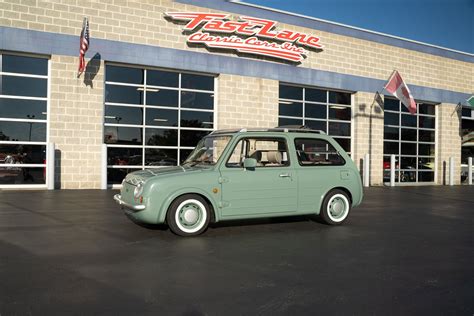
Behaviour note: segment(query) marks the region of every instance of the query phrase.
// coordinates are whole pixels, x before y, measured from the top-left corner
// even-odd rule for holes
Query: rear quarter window
[[[346,162],[339,152],[332,144],[327,141],[323,139],[297,138],[294,142],[299,164],[302,166],[340,166],[345,165]]]

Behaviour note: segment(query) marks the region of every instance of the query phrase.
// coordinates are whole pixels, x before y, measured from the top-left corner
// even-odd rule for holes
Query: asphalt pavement
[[[112,198],[115,191],[83,190],[41,191],[0,191],[0,315],[305,315],[474,315],[474,186],[371,188],[366,190],[363,204],[353,210],[344,226],[330,227],[307,217],[299,217],[232,222],[213,225],[203,236],[188,238],[176,237],[164,226],[141,227],[125,217]]]

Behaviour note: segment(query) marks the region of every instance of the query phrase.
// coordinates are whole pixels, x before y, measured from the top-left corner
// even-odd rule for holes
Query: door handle
[[[291,177],[291,175],[287,173],[282,173],[284,174],[281,174],[278,176],[282,178],[287,177]]]

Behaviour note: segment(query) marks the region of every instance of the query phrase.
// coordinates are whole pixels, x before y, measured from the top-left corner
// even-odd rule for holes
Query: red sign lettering
[[[191,12],[172,12],[164,14],[172,20],[184,21],[188,23],[183,27],[186,32],[195,32],[188,36],[187,41],[191,43],[200,43],[212,48],[231,49],[239,52],[267,56],[294,62],[299,62],[303,60],[307,53],[303,46],[319,50],[324,47],[319,43],[320,38],[316,36],[284,29],[279,31],[275,30],[277,22],[269,20],[250,17],[240,17],[239,21],[230,21],[228,14],[199,13]],[[212,35],[209,33],[216,33],[220,35]],[[234,35],[229,34],[243,35],[242,37]]]

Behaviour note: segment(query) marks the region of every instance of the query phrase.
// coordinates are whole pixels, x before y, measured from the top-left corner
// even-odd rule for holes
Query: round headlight
[[[142,193],[143,193],[144,185],[141,181],[135,188],[134,191],[134,196],[136,199],[139,198]]]

